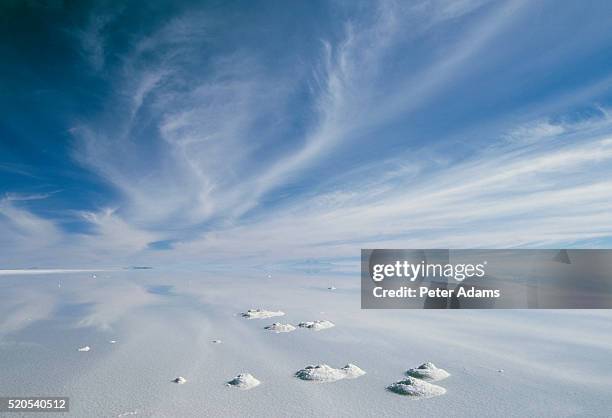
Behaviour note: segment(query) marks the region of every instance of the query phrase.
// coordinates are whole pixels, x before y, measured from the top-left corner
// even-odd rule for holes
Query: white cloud
[[[60,229],[52,221],[39,217],[27,210],[16,206],[13,199],[6,197],[0,200],[0,228],[3,232],[0,236],[0,243],[4,249],[5,253],[18,252],[35,252],[46,246],[51,246],[59,244],[63,235]]]
[[[443,247],[475,247],[538,246],[611,236],[612,228],[606,226],[605,218],[612,207],[612,183],[601,174],[610,173],[612,142],[608,137],[580,138],[582,141],[560,147],[539,146],[499,149],[493,154],[486,152],[434,174],[425,173],[389,187],[369,179],[364,180],[364,187],[352,183],[349,190],[338,190],[287,206],[251,223],[207,234],[201,240],[178,245],[176,250],[189,257],[198,253],[227,260],[248,256],[253,257],[247,262],[271,262],[277,257],[294,258],[323,257],[357,257],[360,248]],[[412,153],[400,158],[418,159],[420,155]],[[598,176],[593,178],[591,170],[597,170]]]
[[[78,31],[75,35],[79,40],[81,44],[81,52],[88,62],[93,70],[100,71],[104,68],[106,61],[106,41],[104,33],[107,26],[113,19],[115,15],[100,13],[92,13],[87,23],[83,29]]]
[[[0,200],[0,230],[4,231],[0,237],[0,245],[3,249],[0,261],[0,268],[7,269],[37,267],[84,267],[92,265],[116,266],[129,265],[132,258],[147,249],[149,243],[160,239],[159,235],[139,228],[126,222],[112,210],[103,210],[99,212],[83,212],[82,216],[92,229],[92,233],[67,233],[58,222],[38,216],[26,208],[17,206],[7,198]]]
[[[397,82],[399,89],[383,85],[386,69],[383,64],[399,43],[419,36],[441,22],[460,17],[481,7],[483,2],[475,1],[451,7],[441,3],[420,7],[406,7],[394,2],[381,2],[367,19],[346,21],[343,39],[323,42],[320,60],[310,75],[316,121],[307,128],[302,139],[292,141],[293,145],[262,158],[261,148],[269,135],[281,140],[284,124],[265,129],[273,115],[290,112],[286,103],[304,80],[291,71],[283,75],[268,75],[255,54],[242,51],[215,58],[203,75],[186,74],[185,68],[199,65],[200,50],[207,42],[215,23],[201,13],[179,16],[134,44],[133,50],[123,58],[124,64],[115,87],[118,95],[114,106],[127,107],[129,117],[110,126],[91,124],[77,127],[73,132],[78,140],[76,158],[123,192],[122,213],[128,218],[150,226],[165,224],[170,220],[182,227],[220,217],[233,220],[259,204],[264,195],[306,171],[336,147],[394,115],[413,109],[456,73],[458,68],[508,22],[508,18],[518,7],[513,1],[478,23],[474,31],[458,41],[453,53],[431,64],[415,77],[411,72]],[[156,124],[162,143],[153,138],[143,144],[133,138],[142,127],[134,115],[144,106],[145,97],[152,115],[144,120]],[[406,19],[430,23],[412,25],[410,31],[404,24]],[[150,51],[156,51],[157,59],[151,62]]]

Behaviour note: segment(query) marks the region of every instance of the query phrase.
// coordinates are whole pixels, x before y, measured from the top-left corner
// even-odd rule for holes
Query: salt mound
[[[367,373],[355,365],[349,363],[341,369],[335,369],[326,364],[322,364],[314,366],[312,365],[300,370],[295,373],[295,377],[304,380],[320,382],[334,382],[343,379],[354,379]]]
[[[272,317],[281,316],[285,315],[285,313],[281,311],[270,311],[259,309],[250,309],[246,312],[241,314],[241,316],[250,319],[263,319]]]
[[[297,329],[296,328],[296,327],[290,324],[284,324],[276,322],[271,325],[264,327],[264,328],[268,330],[273,331],[276,333],[282,333],[291,332]]]
[[[86,346],[78,348],[78,351],[81,352],[86,352],[90,351],[91,348],[89,346]]]
[[[182,384],[186,383],[187,381],[184,377],[180,376],[172,380],[173,383]]]
[[[336,325],[331,322],[326,320],[315,320],[317,321],[313,321],[303,322],[299,323],[298,326],[304,328],[312,329],[316,331],[320,331],[321,330],[330,328],[335,326]]]
[[[226,383],[227,386],[235,387],[243,390],[247,390],[258,386],[261,382],[248,373],[243,373],[238,375],[233,379]]]
[[[450,376],[450,375],[446,370],[438,368],[431,362],[427,362],[416,368],[412,368],[406,371],[406,375],[413,377],[424,380],[435,381],[443,380]]]
[[[397,382],[387,387],[387,389],[397,394],[411,396],[417,398],[429,398],[442,395],[446,393],[447,389],[410,376],[405,379]]]

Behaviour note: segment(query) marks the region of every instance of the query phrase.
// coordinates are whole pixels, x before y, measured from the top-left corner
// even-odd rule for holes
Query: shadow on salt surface
[[[173,292],[174,286],[170,285],[152,285],[150,286],[146,286],[146,288],[147,292],[152,294],[164,296],[172,296],[176,294]]]
[[[85,316],[94,308],[95,304],[90,302],[86,303],[72,303],[61,305],[57,308],[54,314],[56,318],[61,318],[63,317],[72,319]]]

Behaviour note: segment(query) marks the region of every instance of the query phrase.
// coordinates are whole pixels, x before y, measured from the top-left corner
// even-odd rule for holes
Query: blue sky
[[[605,247],[610,245],[612,193],[612,39],[610,2],[494,1],[467,0],[398,2],[174,2],[120,3],[4,2],[0,12],[1,94],[0,147],[0,261],[2,268],[111,266],[140,264],[223,265],[351,265],[362,248],[554,247]]]

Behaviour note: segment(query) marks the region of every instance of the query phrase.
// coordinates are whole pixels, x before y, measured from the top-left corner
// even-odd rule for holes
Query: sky
[[[8,0],[0,8],[0,269],[109,267],[137,265],[215,268],[245,266],[271,270],[277,268],[349,270],[357,265],[361,248],[608,248],[612,242],[612,3],[604,1],[368,1],[283,2],[223,1],[76,2]]]

